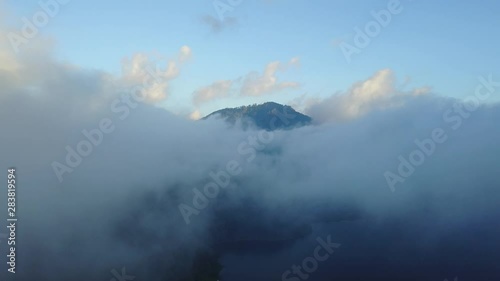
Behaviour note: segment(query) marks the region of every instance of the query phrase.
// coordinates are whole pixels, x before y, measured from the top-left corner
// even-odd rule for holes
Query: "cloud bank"
[[[369,112],[376,110],[381,110],[393,107],[402,106],[408,97],[419,95],[424,95],[430,92],[431,88],[427,87],[418,88],[408,91],[401,90],[397,87],[395,76],[392,70],[388,69],[383,69],[374,74],[373,76],[363,81],[356,83],[344,93],[337,93],[325,99],[318,99],[306,101],[307,107],[305,111],[313,117],[317,122],[326,122],[351,120],[365,115]]]

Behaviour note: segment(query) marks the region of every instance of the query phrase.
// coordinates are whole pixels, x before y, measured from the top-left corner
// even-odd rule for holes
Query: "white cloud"
[[[149,56],[144,53],[138,53],[134,55],[129,59],[127,58],[122,61],[122,75],[121,82],[127,87],[131,87],[139,84],[143,85],[142,90],[146,96],[146,101],[152,103],[160,102],[168,97],[169,81],[177,77],[180,71],[180,67],[192,56],[192,52],[190,46],[182,46],[179,51],[176,60],[169,60],[167,61],[161,58],[155,58],[155,56]],[[164,65],[164,69],[160,68]]]
[[[432,89],[432,88],[428,86],[423,86],[425,87],[415,88],[412,92],[412,94],[416,96],[420,95],[424,95],[430,93]]]
[[[189,119],[194,120],[199,120],[201,118],[201,114],[200,111],[196,110],[194,111],[189,115]]]
[[[289,62],[289,66],[295,66],[300,67],[300,58],[298,57],[293,57]]]
[[[355,83],[346,93],[337,93],[325,99],[314,99],[306,109],[306,113],[313,117],[317,122],[338,121],[348,120],[362,116],[371,111],[384,109],[397,106],[401,106],[404,102],[403,98],[406,97],[425,94],[429,93],[431,89],[427,87],[418,88],[407,92],[401,90],[396,87],[396,80],[393,71],[389,69],[382,69],[366,80]]]
[[[199,105],[210,101],[228,96],[232,85],[233,85],[233,80],[220,80],[222,81],[217,81],[210,85],[202,88],[198,90],[193,93],[193,101],[195,105]]]
[[[282,62],[277,61],[269,63],[265,68],[262,74],[255,72],[250,73],[244,77],[243,84],[241,91],[241,95],[246,96],[260,96],[265,94],[269,94],[287,89],[295,89],[300,87],[300,83],[296,82],[287,81],[281,82],[278,81],[277,72],[280,71],[282,72],[285,71],[291,67],[300,65],[300,58],[292,58],[290,62],[284,65]]]
[[[186,61],[190,59],[192,55],[192,51],[190,47],[185,45],[181,47],[179,57],[179,61],[182,62]]]

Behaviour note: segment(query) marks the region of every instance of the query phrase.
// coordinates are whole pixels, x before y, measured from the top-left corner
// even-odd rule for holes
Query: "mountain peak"
[[[262,104],[255,104],[233,108],[227,108],[215,111],[202,119],[216,118],[223,119],[230,124],[234,124],[238,121],[241,121],[244,127],[247,127],[253,125],[261,129],[269,130],[282,129],[291,129],[297,127],[308,125],[311,123],[312,119],[308,116],[295,111],[291,106],[281,104],[274,102],[266,102]]]

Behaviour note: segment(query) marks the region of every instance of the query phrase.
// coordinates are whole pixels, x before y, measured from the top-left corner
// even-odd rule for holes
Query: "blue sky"
[[[202,19],[209,16],[219,20],[212,0],[194,1],[119,1],[71,0],[40,32],[56,39],[55,56],[85,67],[107,71],[116,74],[120,74],[122,58],[141,52],[156,52],[172,57],[181,46],[188,45],[192,51],[192,59],[183,67],[179,76],[170,85],[172,94],[165,107],[178,107],[188,110],[192,109],[191,101],[193,92],[218,80],[235,79],[254,71],[263,72],[267,64],[274,61],[285,63],[296,57],[300,58],[300,67],[288,69],[277,74],[280,81],[295,81],[301,86],[258,96],[215,100],[202,105],[199,110],[204,114],[224,106],[233,106],[269,100],[287,103],[305,93],[309,97],[326,97],[338,91],[345,91],[354,83],[369,77],[379,70],[387,68],[393,70],[401,84],[409,76],[411,82],[406,87],[431,86],[436,94],[457,97],[469,96],[477,83],[477,76],[491,74],[497,77],[500,59],[498,55],[499,39],[496,29],[500,24],[497,13],[500,9],[499,1],[487,0],[479,2],[465,1],[401,1],[403,12],[393,15],[391,20],[361,53],[353,56],[351,63],[347,62],[339,46],[342,41],[353,44],[354,27],[362,28],[374,18],[370,12],[386,9],[390,0],[352,1],[244,0],[224,15],[235,19],[235,23],[215,33]],[[37,1],[21,1],[5,0],[9,12],[8,24],[19,29],[22,25],[21,16],[30,17],[41,8]]]

